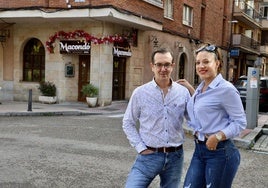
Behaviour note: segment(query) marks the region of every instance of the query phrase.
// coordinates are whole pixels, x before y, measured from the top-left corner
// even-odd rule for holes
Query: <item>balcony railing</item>
[[[246,36],[243,34],[233,34],[232,38],[233,38],[232,42],[232,46],[235,47],[241,47],[241,48],[249,50],[251,52],[258,53],[259,55],[260,51],[260,42],[257,41],[251,38]]]
[[[237,9],[237,11],[239,10],[243,12],[248,16],[253,19],[259,19],[261,17],[259,12],[257,11],[251,6],[246,3],[245,0],[235,0],[234,4],[235,8],[234,12],[236,12]]]
[[[246,0],[235,0],[234,5],[234,9],[233,14],[234,18],[240,21],[250,25],[255,28],[255,27],[259,27],[261,26],[261,22],[260,20],[261,16],[259,12],[257,11],[251,6],[244,1]]]

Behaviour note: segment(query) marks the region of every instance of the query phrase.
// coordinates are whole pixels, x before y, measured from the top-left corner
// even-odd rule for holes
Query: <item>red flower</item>
[[[82,30],[74,30],[76,31],[67,33],[63,31],[59,31],[57,32],[52,36],[50,36],[48,41],[46,41],[46,46],[48,50],[50,53],[54,53],[54,48],[53,43],[54,43],[56,39],[74,39],[78,37],[84,37],[87,42],[91,42],[95,44],[110,43],[117,42],[121,42],[123,41],[123,37],[117,35],[113,36],[109,36],[105,37],[97,38],[87,33]]]

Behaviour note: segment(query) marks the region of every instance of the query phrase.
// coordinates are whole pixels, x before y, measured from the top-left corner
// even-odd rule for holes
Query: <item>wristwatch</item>
[[[220,133],[216,133],[215,135],[217,140],[220,142],[222,139],[222,134]]]

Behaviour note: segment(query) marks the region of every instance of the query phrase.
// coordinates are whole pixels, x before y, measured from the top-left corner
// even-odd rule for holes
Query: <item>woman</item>
[[[240,153],[231,140],[233,138],[239,135],[242,130],[246,128],[246,116],[241,101],[240,97],[238,92],[232,84],[224,79],[223,78],[220,72],[222,67],[222,57],[220,49],[213,45],[208,45],[201,48],[196,51],[196,71],[202,81],[201,83],[194,92],[187,106],[187,110],[190,118],[189,125],[194,130],[195,144],[195,150],[188,170],[185,178],[184,185],[185,188],[201,188],[205,187],[214,188],[230,188],[240,163]],[[187,87],[187,83],[181,83]]]

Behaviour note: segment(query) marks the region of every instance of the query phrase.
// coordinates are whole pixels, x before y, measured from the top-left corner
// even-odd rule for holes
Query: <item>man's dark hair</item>
[[[172,63],[174,63],[173,60],[174,62],[173,52],[170,50],[166,48],[162,48],[155,50],[152,54],[151,58],[151,62],[154,63],[154,58],[156,53],[162,53],[160,54],[170,53],[172,57]]]

